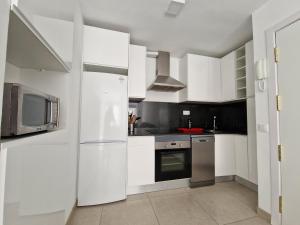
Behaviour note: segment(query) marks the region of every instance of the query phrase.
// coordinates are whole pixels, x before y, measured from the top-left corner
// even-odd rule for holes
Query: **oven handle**
[[[49,101],[51,102],[50,104],[51,112],[50,123],[52,124],[56,127],[60,126],[59,125],[60,108],[60,101],[58,98],[55,102],[53,101]],[[55,106],[54,108],[54,104],[56,104],[56,110],[54,113]],[[54,116],[55,113],[55,118]]]

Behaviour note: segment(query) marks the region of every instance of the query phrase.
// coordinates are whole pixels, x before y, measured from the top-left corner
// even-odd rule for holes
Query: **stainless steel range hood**
[[[175,92],[185,88],[185,85],[179,81],[171,77],[170,76],[170,53],[168,52],[163,52],[159,51],[156,63],[156,78],[152,84],[148,89],[149,90],[163,91],[170,92]]]

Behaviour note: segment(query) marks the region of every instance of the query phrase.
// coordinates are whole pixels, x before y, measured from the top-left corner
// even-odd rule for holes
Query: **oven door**
[[[189,149],[165,149],[163,150],[156,150],[155,153],[155,181],[161,181],[179,179],[186,178],[190,178],[191,176],[191,150]]]

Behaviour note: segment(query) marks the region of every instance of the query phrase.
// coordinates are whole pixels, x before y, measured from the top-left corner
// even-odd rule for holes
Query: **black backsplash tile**
[[[138,128],[150,128],[173,129],[180,127],[188,127],[188,119],[190,118],[192,122],[192,127],[201,127],[207,129],[213,129],[213,119],[215,115],[217,117],[216,122],[217,129],[222,131],[242,133],[247,133],[247,118],[246,101],[241,102],[224,104],[198,104],[182,103],[178,104],[174,103],[148,102],[130,103],[130,108],[137,108],[137,115],[141,117],[136,126]],[[182,114],[183,110],[189,110],[191,114],[190,116],[183,116]]]

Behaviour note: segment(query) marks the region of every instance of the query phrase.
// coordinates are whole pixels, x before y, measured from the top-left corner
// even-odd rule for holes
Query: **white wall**
[[[260,59],[267,57],[265,31],[286,18],[291,16],[300,10],[300,0],[290,0],[286,1],[280,0],[271,0],[253,13],[253,23],[254,55],[255,62]],[[269,134],[257,131],[257,142],[258,164],[258,177],[259,207],[267,212],[271,213],[271,187],[270,154],[270,143]],[[268,96],[267,92],[259,92],[257,88],[257,81],[255,94],[256,102],[256,121],[257,125],[262,124],[269,124],[268,107]]]
[[[147,90],[146,95],[146,97],[145,101],[166,102],[179,102],[179,92],[169,92],[151,91]],[[146,62],[146,86],[147,88],[152,84],[156,77],[156,59],[154,58],[147,57]],[[179,79],[179,60],[181,59],[172,57],[170,59],[170,76],[176,79]]]

